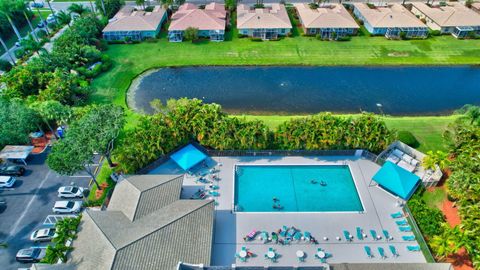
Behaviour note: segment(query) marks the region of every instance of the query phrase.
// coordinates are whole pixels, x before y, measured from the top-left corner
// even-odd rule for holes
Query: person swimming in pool
[[[322,180],[320,183],[321,186],[325,186],[328,184],[326,182]]]
[[[316,184],[319,183],[315,180],[313,179],[309,182],[312,184]]]
[[[274,197],[272,199],[274,203],[278,202],[280,200],[278,198]]]
[[[279,210],[284,209],[282,208],[284,207],[279,204],[273,204],[272,208],[273,206],[273,209]]]

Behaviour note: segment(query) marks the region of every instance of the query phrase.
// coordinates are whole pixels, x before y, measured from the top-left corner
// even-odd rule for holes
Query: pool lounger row
[[[416,239],[414,235],[410,235],[406,236],[402,236],[402,239],[405,241],[415,241],[415,239]]]
[[[373,258],[374,256],[370,247],[368,246],[364,246],[365,253],[366,253],[368,258]],[[389,249],[393,256],[394,257],[398,257],[399,255],[399,254],[396,249],[395,246],[391,245],[389,245]],[[388,257],[385,255],[385,251],[383,247],[378,247],[378,251],[380,255],[381,258],[384,259]]]
[[[412,230],[410,226],[400,226],[399,229],[401,232],[411,232]]]

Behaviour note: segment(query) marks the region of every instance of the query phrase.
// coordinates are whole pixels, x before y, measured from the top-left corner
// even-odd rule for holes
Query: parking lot
[[[27,160],[26,172],[24,176],[17,177],[17,181],[12,189],[0,189],[0,199],[6,200],[6,206],[0,206],[0,243],[7,243],[7,248],[0,247],[0,268],[4,270],[9,269],[16,269],[20,267],[28,267],[28,264],[20,264],[15,261],[15,255],[19,249],[36,245],[39,246],[46,246],[49,242],[36,244],[29,240],[30,234],[42,225],[48,215],[53,215],[52,208],[56,200],[58,200],[57,191],[59,187],[72,184],[83,187],[87,187],[90,179],[86,174],[80,174],[73,176],[62,176],[48,169],[45,162],[48,150],[43,153],[36,155],[31,155]]]

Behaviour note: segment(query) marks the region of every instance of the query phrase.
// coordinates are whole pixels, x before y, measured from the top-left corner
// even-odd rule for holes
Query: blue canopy
[[[207,158],[207,155],[206,155],[197,148],[191,144],[190,144],[170,155],[170,158],[174,161],[183,169],[187,171],[188,170],[193,167]]]
[[[421,179],[416,175],[404,169],[389,161],[387,161],[378,172],[374,175],[372,179],[378,183],[381,187],[390,192],[406,200],[408,200],[415,190]]]

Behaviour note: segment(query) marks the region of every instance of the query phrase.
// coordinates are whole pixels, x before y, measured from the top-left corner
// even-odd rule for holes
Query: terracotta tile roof
[[[276,4],[266,5],[265,8],[257,9],[252,9],[247,6],[243,4],[237,5],[237,28],[242,29],[269,28],[292,28],[292,26],[285,7],[283,4]]]
[[[103,30],[103,32],[118,31],[154,31],[157,29],[163,18],[165,13],[165,10],[159,6],[155,6],[152,12],[139,11],[135,11],[132,6],[125,6],[110,20],[108,24]]]
[[[468,8],[462,4],[458,3],[449,3],[445,6],[436,6],[432,7],[427,5],[423,3],[416,2],[411,4],[426,16],[432,20],[441,27],[462,26],[476,26],[480,25],[480,15]]]
[[[353,3],[354,7],[362,14],[365,19],[371,26],[376,28],[393,27],[427,27],[419,19],[404,7],[400,4],[395,3],[380,7],[370,8],[367,4],[363,3]]]
[[[307,28],[359,28],[359,27],[353,18],[342,4],[331,4],[323,5],[315,9],[311,9],[309,5],[305,3],[296,3],[294,5],[297,10],[303,24]]]
[[[173,14],[171,18],[171,23],[168,30],[170,31],[175,30],[183,31],[189,27],[194,27],[200,30],[224,30],[226,25],[226,14],[225,5],[216,3],[211,3],[205,6],[205,9],[200,9],[195,5],[191,3],[187,3],[179,7],[178,11]]]

